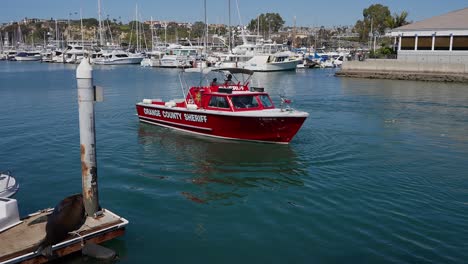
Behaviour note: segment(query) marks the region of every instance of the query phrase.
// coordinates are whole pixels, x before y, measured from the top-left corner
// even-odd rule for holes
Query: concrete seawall
[[[365,61],[347,61],[343,63],[341,71],[337,72],[335,76],[362,78],[385,79],[411,80],[428,81],[455,82],[468,82],[468,65],[462,64],[432,63],[427,63],[409,62],[397,60],[379,59],[370,59]]]

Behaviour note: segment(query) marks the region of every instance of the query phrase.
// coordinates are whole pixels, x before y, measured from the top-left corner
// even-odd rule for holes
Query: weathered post
[[[97,175],[97,169],[95,137],[94,105],[95,97],[95,91],[93,86],[92,67],[89,63],[87,58],[83,58],[76,71],[78,94],[79,120],[80,136],[81,165],[82,171],[82,189],[85,209],[88,216],[93,217],[99,210]]]

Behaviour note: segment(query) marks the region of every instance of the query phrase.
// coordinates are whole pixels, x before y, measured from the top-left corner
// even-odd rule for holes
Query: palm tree
[[[386,21],[386,26],[391,29],[403,26],[408,24],[410,23],[406,20],[408,16],[408,12],[404,11],[403,10],[400,14],[394,13],[393,16],[389,16]]]

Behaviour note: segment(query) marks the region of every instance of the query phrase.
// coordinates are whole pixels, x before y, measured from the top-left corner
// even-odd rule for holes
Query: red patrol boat
[[[289,107],[290,101],[282,98],[281,108],[276,108],[268,95],[263,88],[249,87],[248,83],[254,71],[236,68],[219,69],[219,71],[227,74],[228,78],[223,84],[217,83],[215,78],[209,86],[191,87],[188,91],[185,99],[166,101],[159,99],[146,99],[136,104],[137,113],[140,121],[151,124],[183,131],[195,134],[219,138],[270,143],[288,144],[296,134],[309,114],[305,112],[295,110]],[[249,75],[245,81],[236,83],[230,78],[236,74]]]

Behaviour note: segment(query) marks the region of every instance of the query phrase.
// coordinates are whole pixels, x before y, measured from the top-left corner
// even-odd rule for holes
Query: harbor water
[[[139,123],[134,104],[144,98],[183,98],[178,70],[121,66],[94,66],[94,84],[104,87],[104,101],[96,104],[96,133],[100,204],[128,219],[130,223],[124,236],[105,244],[119,253],[120,263],[466,263],[468,255],[468,84],[336,78],[332,69],[317,69],[280,73],[255,73],[252,85],[265,87],[278,106],[281,93],[291,98],[293,107],[311,114],[289,145],[246,143],[203,138]],[[11,170],[21,184],[16,197],[22,215],[53,206],[64,197],[81,191],[81,177],[77,93],[75,75],[76,65],[10,62],[0,62],[0,170]],[[186,74],[188,84],[199,84],[199,75]],[[93,261],[79,256],[65,260],[74,263]]]

